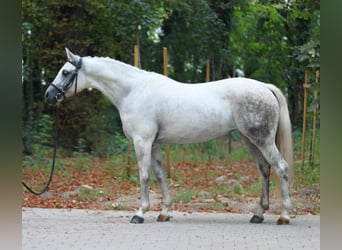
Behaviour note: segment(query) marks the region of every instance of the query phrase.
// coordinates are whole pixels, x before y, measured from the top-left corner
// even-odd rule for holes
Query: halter
[[[70,72],[71,76],[68,82],[64,85],[61,88],[56,85],[52,83],[50,85],[55,88],[58,92],[56,96],[57,103],[58,102],[62,102],[65,98],[65,91],[66,91],[71,88],[73,83],[75,82],[75,90],[74,94],[76,95],[77,91],[77,87],[78,71],[81,67],[82,65],[82,59],[81,57],[77,63],[77,64],[72,61],[68,59],[67,62],[68,62],[75,66],[76,69],[75,70]]]

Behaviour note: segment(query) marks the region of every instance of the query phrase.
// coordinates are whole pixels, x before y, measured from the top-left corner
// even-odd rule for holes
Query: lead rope
[[[36,192],[31,189],[24,181],[22,181],[22,185],[30,192],[35,195],[40,195],[44,193],[48,190],[48,188],[51,183],[54,171],[57,147],[58,135],[58,121],[59,117],[58,113],[59,109],[59,105],[57,103],[55,114],[56,118],[55,119],[55,129],[54,142],[53,157],[50,175],[47,183],[43,190],[40,192]],[[72,63],[76,68],[76,73],[75,86],[74,95],[78,94],[77,93],[78,72],[82,65],[82,57],[81,57],[76,65],[74,62],[68,62]],[[62,91],[57,87],[53,84],[50,84],[54,87],[60,92],[64,95],[64,88]]]
[[[44,193],[48,190],[48,188],[51,183],[54,171],[55,165],[56,153],[57,149],[58,133],[58,122],[59,116],[58,111],[59,109],[57,105],[55,112],[55,117],[56,115],[55,122],[55,128],[54,139],[54,143],[53,156],[51,169],[50,174],[48,181],[46,185],[42,191],[38,192],[33,191],[24,181],[22,181],[22,185],[30,192],[35,195],[40,195]]]

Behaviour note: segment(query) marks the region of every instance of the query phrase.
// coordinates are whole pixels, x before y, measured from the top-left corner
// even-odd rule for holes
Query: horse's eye
[[[67,76],[69,73],[69,71],[65,70],[62,71],[63,76]]]

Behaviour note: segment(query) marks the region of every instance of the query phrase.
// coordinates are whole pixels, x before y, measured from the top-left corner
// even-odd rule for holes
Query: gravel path
[[[271,249],[320,249],[320,216],[306,216],[302,215],[292,219],[290,225],[280,226],[276,225],[277,216],[266,214],[264,223],[256,225],[249,223],[250,214],[214,213],[190,213],[171,212],[172,220],[164,223],[156,222],[158,212],[147,212],[144,224],[137,225],[128,223],[134,212],[124,211],[101,211],[73,209],[54,209],[24,208],[22,212],[22,250],[36,249],[43,250],[58,249],[64,250],[83,249],[98,249],[135,250],[144,249],[148,250],[161,249],[175,250],[196,249],[211,249],[215,250],[222,249],[258,249],[262,250]]]

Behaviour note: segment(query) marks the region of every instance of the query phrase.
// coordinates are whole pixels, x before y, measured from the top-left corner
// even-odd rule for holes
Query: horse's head
[[[78,78],[79,78],[78,73],[82,66],[82,58],[79,56],[73,54],[70,50],[66,48],[67,61],[59,71],[56,77],[47,89],[45,93],[45,98],[48,103],[55,105],[57,105],[63,101],[67,97],[71,96],[75,94],[82,89],[81,86],[77,86],[79,81]]]

